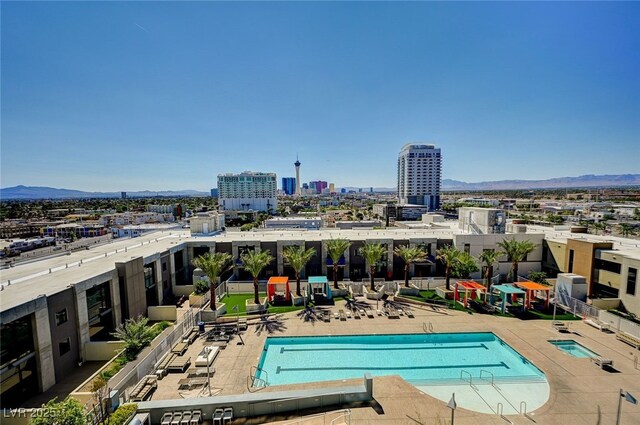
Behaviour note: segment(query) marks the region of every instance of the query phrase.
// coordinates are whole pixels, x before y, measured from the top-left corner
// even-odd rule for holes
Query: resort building
[[[228,210],[236,210],[245,211],[249,210],[260,211],[275,211],[277,208],[277,186],[275,173],[265,173],[248,171],[238,174],[230,174],[232,173],[218,175],[219,207],[221,212]]]
[[[439,210],[440,200],[441,178],[441,150],[433,145],[419,144],[406,144],[401,150],[398,157],[397,168],[397,185],[399,204],[425,205],[431,210]]]
[[[439,222],[435,228],[370,230],[366,229],[297,230],[241,232],[227,232],[206,236],[204,229],[194,227],[194,221],[210,219],[196,216],[192,220],[192,232],[197,238],[182,230],[144,234],[133,241],[127,239],[62,256],[24,264],[0,271],[0,317],[2,325],[3,351],[1,374],[2,390],[1,407],[18,407],[32,397],[49,389],[84,362],[95,360],[95,346],[110,338],[110,333],[125,320],[147,314],[149,308],[175,303],[176,297],[188,296],[194,289],[192,260],[207,252],[226,252],[234,258],[234,267],[223,279],[250,285],[251,277],[238,260],[243,253],[258,248],[269,251],[275,258],[259,275],[262,282],[274,276],[284,276],[295,280],[295,272],[283,257],[284,248],[293,245],[315,248],[316,254],[301,272],[301,277],[324,276],[333,281],[332,263],[326,247],[331,239],[344,238],[352,243],[340,261],[337,279],[356,282],[368,279],[368,267],[360,249],[366,243],[381,243],[386,252],[376,265],[374,278],[380,281],[403,281],[405,263],[393,253],[401,245],[420,246],[427,252],[429,261],[410,265],[410,274],[416,280],[444,276],[443,264],[435,259],[438,249],[450,244],[476,257],[486,250],[498,249],[498,243],[506,239],[530,240],[537,248],[519,263],[520,276],[535,271],[579,273],[587,278],[588,294],[613,296],[630,312],[640,313],[638,274],[640,254],[636,246],[623,239],[607,241],[605,237],[589,237],[533,226],[520,233],[477,233],[460,229],[456,222]],[[503,256],[495,266],[496,273],[506,277],[511,267],[509,259]],[[471,276],[479,280],[482,275],[478,272]]]

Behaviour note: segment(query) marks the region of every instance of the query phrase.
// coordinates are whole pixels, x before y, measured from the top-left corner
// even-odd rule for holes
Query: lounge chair
[[[198,425],[201,423],[202,417],[202,413],[200,410],[196,410],[192,412],[191,420],[190,421],[190,425]]]
[[[174,412],[173,415],[172,422],[171,420],[171,425],[181,425],[181,420],[183,415],[182,412]]]
[[[334,317],[337,321],[340,317],[340,316],[338,312],[334,312]]]
[[[551,322],[553,327],[560,332],[568,332],[569,330],[569,329],[566,323],[558,321]]]
[[[161,425],[171,425],[171,422],[173,417],[173,413],[169,412],[163,414],[161,421]]]
[[[183,414],[182,419],[180,425],[190,425],[192,413],[191,411],[184,411]]]
[[[168,372],[179,372],[181,373],[185,371],[191,365],[191,361],[190,358],[175,357],[168,366],[167,369]]]
[[[398,314],[395,310],[391,308],[387,308],[386,311],[387,315],[389,319],[398,319],[400,318]]]
[[[231,423],[231,422],[233,418],[233,408],[225,408],[223,412],[223,416],[222,421],[223,424]]]
[[[181,356],[186,352],[188,347],[188,343],[184,342],[177,342],[172,348],[171,352],[177,354]]]
[[[415,318],[414,314],[413,313],[410,309],[405,309],[407,310],[404,310],[406,316],[410,318]]]
[[[331,320],[331,314],[329,313],[324,313],[322,316],[322,320],[325,322],[330,322]]]
[[[340,309],[339,312],[339,317],[341,321],[346,321],[347,319],[347,317],[343,309]]]
[[[371,309],[367,309],[366,312],[367,317],[371,319],[374,318],[374,315]]]
[[[602,369],[606,367],[613,367],[613,360],[609,359],[598,356],[593,358],[592,357],[592,361]]]
[[[351,318],[352,317],[351,312],[352,311],[348,310],[346,312],[346,316],[347,318]]]
[[[224,410],[222,409],[217,409],[214,411],[213,418],[213,425],[222,425],[222,421],[224,413]]]
[[[376,310],[378,316],[383,316],[383,311],[378,309],[379,310]]]
[[[589,325],[601,331],[605,331],[609,330],[609,325],[600,321],[601,320],[595,319],[587,319],[583,321],[585,322],[584,323]]]
[[[358,310],[354,310],[353,313],[355,318],[357,319],[361,319],[361,316]]]
[[[616,334],[616,338],[619,340],[628,344],[635,348],[640,349],[640,338],[626,332],[620,332]]]

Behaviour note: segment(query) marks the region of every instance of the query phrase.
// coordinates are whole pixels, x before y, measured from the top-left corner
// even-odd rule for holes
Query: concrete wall
[[[85,356],[85,361],[106,361],[110,360],[118,354],[124,347],[124,342],[120,341],[98,341],[86,343],[84,348]]]
[[[70,288],[48,297],[47,300],[49,321],[52,344],[52,350],[56,382],[71,372],[76,368],[80,357],[79,340],[77,322],[77,307],[74,301],[73,289]],[[70,350],[63,354],[60,351],[60,343],[69,339]],[[66,310],[66,321],[57,325],[56,314]]]
[[[174,306],[153,306],[147,308],[147,316],[150,321],[165,321],[163,320],[172,321],[177,321],[177,308]]]
[[[126,303],[126,316],[124,319],[134,318],[138,316],[146,314],[147,305],[144,282],[144,266],[142,257],[137,257],[125,263],[115,263],[119,279],[124,279],[124,289],[125,293],[122,296],[120,301]]]
[[[586,277],[589,287],[593,281],[593,273],[595,253],[595,249],[611,249],[613,244],[608,242],[602,243],[598,243],[590,241],[571,239],[567,240],[567,253],[565,259],[565,264],[564,268],[567,272],[581,275]],[[571,260],[571,252],[573,252],[573,268],[568,267]],[[592,290],[590,287],[589,294],[591,294]]]

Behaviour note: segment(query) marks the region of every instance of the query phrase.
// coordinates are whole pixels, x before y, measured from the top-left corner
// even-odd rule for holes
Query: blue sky
[[[247,170],[276,172],[278,177],[293,176],[296,151],[300,156],[303,181],[320,179],[351,186],[395,186],[397,154],[403,144],[413,141],[435,143],[444,151],[443,177],[468,181],[545,178],[589,174],[640,173],[640,3],[389,3],[119,2],[1,2],[2,70],[1,186],[40,185],[88,190],[199,189],[214,188],[217,174]]]

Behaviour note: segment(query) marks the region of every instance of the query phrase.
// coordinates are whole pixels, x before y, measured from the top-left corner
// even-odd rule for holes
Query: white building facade
[[[277,178],[275,173],[271,173],[251,172],[247,171],[239,174],[230,174],[232,173],[218,175],[219,207],[221,211],[233,210],[246,211],[252,210],[257,211],[275,211],[277,207]]]
[[[430,210],[435,210],[439,208],[440,200],[441,178],[441,150],[434,145],[418,144],[406,144],[401,150],[398,157],[398,168],[397,183],[399,202],[402,205],[407,204],[428,206]]]

